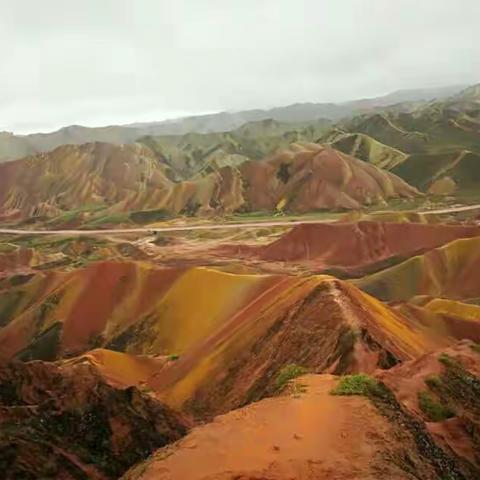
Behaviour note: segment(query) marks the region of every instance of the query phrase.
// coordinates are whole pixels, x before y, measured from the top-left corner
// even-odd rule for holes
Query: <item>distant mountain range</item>
[[[418,102],[426,102],[436,99],[444,99],[463,90],[465,86],[450,86],[441,88],[400,90],[381,97],[357,100],[343,103],[301,103],[265,110],[256,109],[237,112],[222,112],[206,115],[194,116],[164,121],[90,128],[78,125],[72,125],[51,133],[38,133],[26,135],[16,135],[9,132],[0,132],[0,162],[12,160],[34,154],[49,151],[63,144],[80,144],[99,141],[116,144],[133,143],[141,137],[159,135],[183,135],[191,132],[202,133],[223,132],[235,129],[248,122],[254,122],[269,119],[287,123],[308,122],[321,119],[335,121],[357,114],[396,105],[396,109],[408,111],[418,105]]]
[[[326,209],[356,209],[373,204],[384,204],[395,198],[412,198],[420,193],[439,197],[465,196],[477,198],[480,184],[480,99],[478,86],[473,86],[443,100],[410,102],[386,108],[372,108],[337,122],[326,120],[284,122],[270,119],[246,122],[242,126],[227,132],[189,133],[182,135],[136,135],[161,127],[108,127],[97,129],[68,128],[50,135],[24,137],[67,143],[47,152],[42,152],[0,165],[0,218],[4,221],[19,221],[33,217],[68,225],[129,223],[131,212],[146,212],[147,217],[221,215],[242,212],[301,213]],[[81,131],[95,135],[96,141],[82,143]],[[60,132],[67,134],[70,141],[62,140]],[[128,142],[120,135],[129,132]]]

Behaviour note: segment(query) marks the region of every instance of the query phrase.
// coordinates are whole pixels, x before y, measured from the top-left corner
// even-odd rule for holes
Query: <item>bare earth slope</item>
[[[201,480],[265,479],[273,480],[414,479],[434,480],[439,478],[476,479],[480,473],[478,446],[479,408],[478,404],[480,355],[472,350],[472,344],[459,344],[443,352],[426,355],[375,375],[370,380],[363,378],[363,387],[345,396],[332,396],[332,392],[343,381],[329,375],[310,375],[297,379],[281,397],[270,398],[218,417],[210,424],[196,428],[182,440],[159,451],[142,464],[130,470],[123,479]],[[433,405],[448,405],[453,410],[444,418],[431,419],[432,411],[425,406],[425,398],[430,398]]]
[[[402,222],[361,221],[359,222],[344,222],[305,224],[296,226],[276,240],[266,245],[257,246],[239,245],[224,245],[214,249],[219,255],[258,259],[263,262],[281,262],[304,265],[315,271],[336,270],[343,273],[356,276],[384,268],[388,261],[399,261],[443,245],[457,239],[473,237],[480,235],[480,227],[475,225],[465,225],[429,224]]]

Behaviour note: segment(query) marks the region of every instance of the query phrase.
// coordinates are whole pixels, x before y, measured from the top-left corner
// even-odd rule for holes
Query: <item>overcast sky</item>
[[[158,120],[188,114],[278,106],[296,102],[340,101],[375,96],[406,88],[475,83],[480,81],[480,43],[478,35],[480,0],[110,0],[0,0],[0,129],[18,132],[48,131],[70,124],[99,125]]]

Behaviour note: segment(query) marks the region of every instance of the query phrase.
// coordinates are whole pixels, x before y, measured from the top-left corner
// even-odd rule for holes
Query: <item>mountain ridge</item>
[[[97,127],[89,127],[78,125],[71,125],[49,133],[36,133],[24,135],[16,135],[10,132],[0,131],[0,162],[8,161],[36,153],[46,152],[60,145],[70,143],[78,144],[99,141],[118,143],[131,143],[145,135],[180,135],[190,132],[207,133],[233,130],[250,121],[258,121],[270,118],[283,122],[301,122],[317,120],[323,118],[336,121],[363,109],[379,108],[401,102],[433,100],[438,97],[443,98],[462,90],[465,86],[450,86],[441,88],[402,90],[374,98],[338,103],[297,103],[265,110],[255,109],[236,112],[223,112],[179,118],[155,122],[147,122]]]

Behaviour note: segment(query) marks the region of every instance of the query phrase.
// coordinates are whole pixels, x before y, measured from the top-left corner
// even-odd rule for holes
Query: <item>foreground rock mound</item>
[[[155,449],[178,439],[186,433],[186,423],[183,418],[158,401],[134,388],[119,390],[108,385],[91,365],[79,363],[62,367],[50,363],[32,362],[28,363],[13,363],[0,369],[0,471],[5,479],[57,478],[62,479],[115,479],[131,466],[144,458]]]
[[[156,452],[146,463],[134,468],[124,476],[124,480],[195,480],[272,479],[279,480],[361,479],[374,478],[376,473],[383,472],[384,478],[410,478],[402,475],[402,469],[393,465],[386,465],[381,457],[403,448],[400,442],[394,440],[392,428],[366,399],[358,397],[345,398],[333,397],[329,393],[336,383],[335,377],[327,375],[317,376],[312,375],[299,379],[306,393],[299,394],[299,399],[291,395],[268,399],[218,417],[211,423],[195,429],[183,440],[166,449]]]
[[[182,440],[158,451],[145,462],[129,471],[123,478],[129,480],[232,480],[236,479],[305,480],[359,479],[436,480],[440,478],[473,480],[479,478],[478,438],[479,412],[478,400],[480,355],[473,350],[474,344],[464,344],[443,352],[427,355],[415,361],[411,361],[380,374],[379,378],[360,375],[342,378],[329,375],[306,375],[295,380],[280,397],[270,398],[218,417],[211,423],[194,429]],[[439,410],[452,406],[452,413],[434,419],[416,405],[425,403],[417,392],[431,388],[426,385],[432,385],[432,402]],[[437,373],[435,380],[427,381],[432,373]]]

